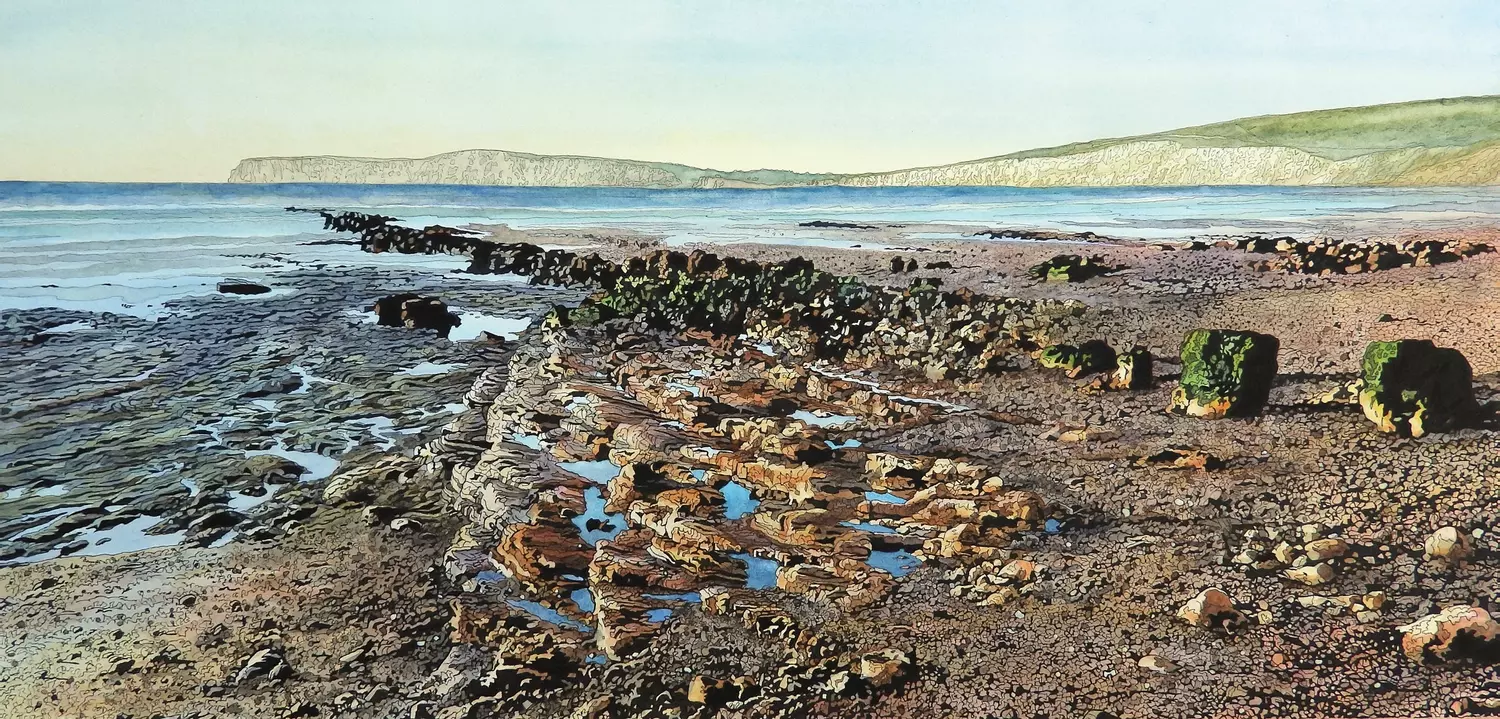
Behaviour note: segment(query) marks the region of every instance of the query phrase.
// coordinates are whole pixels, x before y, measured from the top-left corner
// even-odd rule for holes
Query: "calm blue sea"
[[[795,227],[796,223],[813,220],[954,225],[950,228],[913,228],[912,239],[961,238],[975,226],[1091,231],[1118,237],[1153,239],[1250,232],[1309,234],[1325,229],[1383,230],[1500,220],[1500,188],[1416,189],[1360,188],[1120,188],[1096,189],[944,188],[806,188],[775,190],[657,190],[410,186],[44,183],[0,182],[0,308],[59,307],[152,316],[164,301],[212,291],[215,283],[226,276],[258,278],[291,268],[297,263],[426,265],[443,271],[461,266],[457,259],[365,255],[350,246],[301,244],[329,237],[316,216],[283,212],[286,205],[366,210],[396,216],[410,225],[500,223],[519,228],[590,227],[624,229],[664,236],[669,243],[766,241],[787,244],[846,245],[861,242],[848,232]]]

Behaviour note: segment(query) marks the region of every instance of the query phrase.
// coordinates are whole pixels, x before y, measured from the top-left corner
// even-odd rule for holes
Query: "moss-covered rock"
[[[1065,369],[1069,377],[1076,378],[1084,375],[1112,371],[1116,368],[1116,351],[1102,340],[1090,340],[1077,346],[1065,344],[1052,345],[1042,350],[1037,359],[1043,367]]]
[[[1107,264],[1101,256],[1085,257],[1078,255],[1059,255],[1029,268],[1029,273],[1032,278],[1043,281],[1056,282],[1081,282],[1094,277],[1119,271],[1120,267]]]
[[[1256,416],[1264,409],[1277,368],[1278,339],[1270,335],[1241,331],[1197,329],[1188,334],[1181,349],[1182,371],[1180,381],[1172,396],[1168,411],[1207,418]]]
[[[1441,432],[1460,426],[1472,417],[1477,409],[1472,387],[1472,370],[1464,356],[1457,350],[1438,347],[1428,340],[1403,340],[1387,342],[1372,342],[1367,347],[1362,359],[1363,381],[1358,397],[1365,415],[1383,432],[1393,432],[1406,436],[1419,437],[1429,432]]]

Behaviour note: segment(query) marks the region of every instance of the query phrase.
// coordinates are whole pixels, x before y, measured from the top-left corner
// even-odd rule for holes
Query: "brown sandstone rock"
[[[1177,616],[1193,626],[1231,630],[1244,626],[1248,623],[1246,616],[1236,608],[1232,599],[1220,589],[1211,588],[1203,591],[1180,608]]]
[[[1436,663],[1470,657],[1486,661],[1493,661],[1500,652],[1500,625],[1483,608],[1457,605],[1398,628],[1403,634],[1402,643],[1403,651],[1413,662]]]

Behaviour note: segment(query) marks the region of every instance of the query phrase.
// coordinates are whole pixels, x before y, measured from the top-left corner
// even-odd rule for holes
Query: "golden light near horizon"
[[[274,155],[423,156],[470,147],[678,162],[721,169],[775,168],[823,172],[862,172],[944,163],[1093,138],[1136,134],[1257,114],[1500,92],[1500,6],[1476,2],[1077,3],[767,2],[359,2],[48,2],[10,0],[0,10],[0,82],[0,179],[118,181],[221,181],[241,158]]]

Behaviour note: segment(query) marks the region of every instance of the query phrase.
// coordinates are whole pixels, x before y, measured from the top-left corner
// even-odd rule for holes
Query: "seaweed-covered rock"
[[[1115,350],[1102,340],[1091,340],[1078,345],[1059,344],[1050,346],[1042,350],[1038,357],[1038,361],[1043,367],[1065,369],[1069,377],[1076,378],[1084,375],[1112,371],[1117,368],[1117,356]]]
[[[457,314],[449,311],[445,303],[440,299],[408,293],[386,296],[376,301],[371,309],[378,315],[378,325],[386,326],[436,330],[439,337],[447,337],[452,328],[458,326],[461,322]]]
[[[1168,410],[1173,412],[1207,418],[1256,416],[1264,408],[1277,368],[1278,339],[1270,335],[1241,331],[1197,329],[1188,334],[1181,349],[1182,371],[1179,386],[1174,390]]]
[[[1362,359],[1363,385],[1359,393],[1359,402],[1366,416],[1383,432],[1393,432],[1406,436],[1419,437],[1431,431],[1443,431],[1462,425],[1477,409],[1472,387],[1472,370],[1464,356],[1457,350],[1438,347],[1428,340],[1403,340],[1390,342],[1372,342],[1367,347]]]
[[[1032,278],[1043,281],[1081,282],[1097,276],[1105,275],[1120,271],[1121,267],[1107,264],[1101,256],[1086,257],[1078,255],[1059,255],[1029,268],[1029,273]]]

